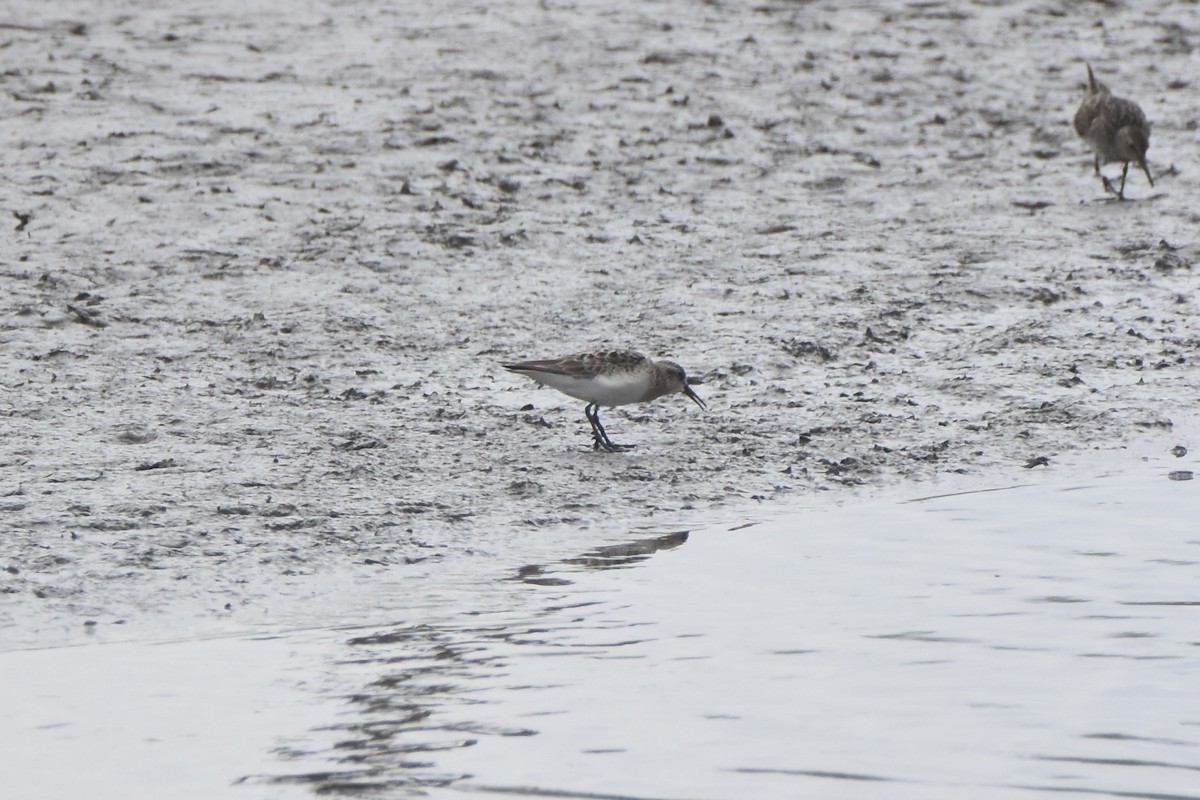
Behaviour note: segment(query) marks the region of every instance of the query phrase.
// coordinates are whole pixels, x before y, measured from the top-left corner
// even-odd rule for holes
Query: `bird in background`
[[[620,350],[578,354],[554,359],[528,361],[503,365],[506,369],[526,376],[540,384],[554,388],[571,397],[588,402],[584,411],[593,431],[593,448],[613,452],[631,449],[634,445],[622,445],[612,442],[600,421],[599,414],[600,407],[610,407],[650,401],[668,394],[683,393],[705,410],[707,405],[690,387],[685,371],[679,364],[669,361],[655,361],[640,353]]]
[[[1150,136],[1150,125],[1142,109],[1133,101],[1114,96],[1106,85],[1096,79],[1090,64],[1086,64],[1088,80],[1086,94],[1074,118],[1074,127],[1078,135],[1088,143],[1095,155],[1094,166],[1095,174],[1101,178],[1105,190],[1116,194],[1118,200],[1124,200],[1124,190],[1130,161],[1137,164],[1143,170],[1152,188],[1154,184],[1146,159]],[[1110,180],[1100,172],[1101,163],[1123,162],[1120,188],[1114,189]]]

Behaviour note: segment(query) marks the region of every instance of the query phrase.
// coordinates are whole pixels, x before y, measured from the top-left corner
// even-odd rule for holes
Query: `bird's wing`
[[[503,365],[505,369],[520,373],[544,373],[566,375],[573,374],[564,366],[568,359],[551,359],[547,360],[535,360]]]

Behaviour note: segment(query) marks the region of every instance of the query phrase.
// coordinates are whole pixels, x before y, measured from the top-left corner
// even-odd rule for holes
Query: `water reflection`
[[[326,759],[332,768],[281,778],[329,795],[439,796],[450,791],[545,797],[863,798],[889,797],[980,798],[1058,794],[1198,800],[1200,780],[1200,639],[1196,619],[1199,552],[1194,485],[1166,479],[1165,473],[1055,488],[1032,486],[806,513],[745,528],[663,534],[512,570],[502,601],[355,635],[338,670],[362,675],[362,689],[351,693],[334,750],[292,754]]]
[[[617,648],[640,643],[643,639],[605,637],[595,641],[579,642],[580,626],[603,632],[608,626],[588,623],[586,616],[600,601],[553,603],[527,617],[481,610],[463,614],[472,621],[437,624],[413,624],[349,639],[347,644],[357,654],[340,665],[381,672],[380,676],[346,699],[353,710],[351,721],[329,727],[341,736],[332,759],[340,768],[274,778],[275,782],[307,784],[322,795],[355,795],[367,792],[405,793],[409,796],[425,796],[430,788],[445,787],[472,776],[468,772],[439,772],[433,754],[474,747],[482,737],[525,737],[537,734],[534,728],[469,720],[471,705],[497,702],[481,696],[485,690],[502,683],[506,692],[545,689],[544,685],[512,683],[507,680],[512,652],[541,657],[588,654],[607,657]],[[631,567],[662,551],[679,547],[688,540],[688,531],[678,531],[595,548],[551,565],[527,565],[517,569],[512,580],[540,587],[571,586],[574,580],[557,576],[575,570],[605,570]],[[314,754],[293,750],[282,755],[300,759]],[[629,626],[616,626],[625,633]]]
[[[625,568],[641,563],[656,553],[682,546],[688,539],[689,534],[686,530],[644,538],[640,538],[630,542],[598,547],[580,556],[564,559],[549,570],[542,565],[529,565],[519,569],[517,579],[523,582],[541,585],[565,585],[571,583],[569,579],[547,577],[547,571],[561,571],[561,564],[572,565],[596,570]]]

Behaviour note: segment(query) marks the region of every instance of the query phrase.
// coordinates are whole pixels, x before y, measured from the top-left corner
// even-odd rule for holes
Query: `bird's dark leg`
[[[593,449],[603,449],[608,452],[618,452],[633,448],[633,445],[620,445],[612,442],[601,424],[599,417],[599,404],[592,403],[585,407],[585,415],[592,427],[593,433]]]
[[[1125,200],[1123,193],[1128,170],[1129,162],[1124,162],[1122,174],[1122,178],[1120,187],[1117,193],[1118,200]]]
[[[595,404],[588,404],[585,408],[585,415],[591,425],[593,432],[593,449],[600,449],[603,444],[603,440],[600,432],[598,420],[591,415]],[[596,410],[598,414],[598,408]]]
[[[1111,194],[1117,194],[1117,191],[1109,178],[1100,171],[1100,162],[1098,154],[1094,160],[1095,173],[1101,180],[1104,191]]]
[[[1095,175],[1099,176],[1101,175],[1100,168],[1100,164],[1099,155],[1097,154],[1094,158],[1094,169]]]

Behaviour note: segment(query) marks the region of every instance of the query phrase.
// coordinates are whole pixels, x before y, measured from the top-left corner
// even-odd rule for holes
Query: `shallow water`
[[[720,798],[1035,797],[1065,793],[1099,797],[1200,798],[1200,504],[1192,457],[1132,464],[1085,481],[1043,483],[925,498],[887,498],[804,510],[740,525],[659,534],[562,558],[563,541],[551,542],[532,560],[513,552],[338,588],[320,624],[273,634],[0,653],[9,719],[0,736],[7,757],[0,778],[21,797],[128,797],[139,796],[272,798],[383,789],[386,796],[446,796],[467,792],[552,797]]]

